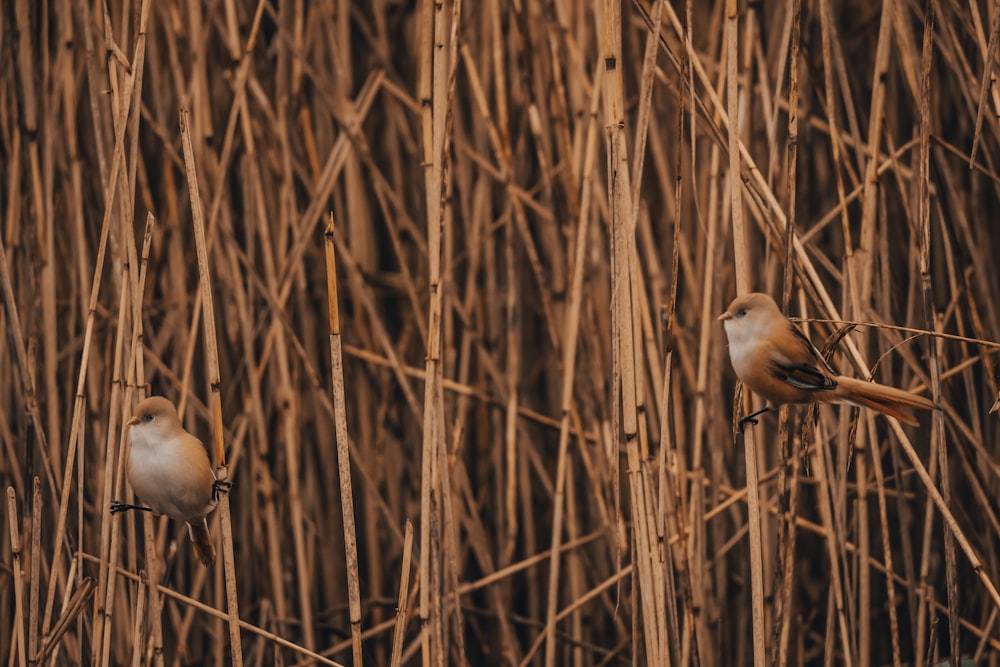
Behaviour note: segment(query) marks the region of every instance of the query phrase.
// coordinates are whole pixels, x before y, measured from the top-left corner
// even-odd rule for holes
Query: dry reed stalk
[[[189,111],[183,107],[180,111],[180,129],[193,221],[201,299],[204,315],[204,339],[207,361],[207,377],[210,393],[214,455],[217,477],[224,481],[228,478],[223,427],[221,396],[221,385],[211,279],[203,215],[189,123]],[[229,506],[229,493],[221,493],[217,499],[223,540],[223,553],[229,626],[230,652],[232,663],[238,667],[243,664],[242,644],[239,629],[239,614],[232,530]]]
[[[419,61],[417,96],[421,104],[421,142],[426,194],[429,284],[431,297],[428,301],[428,331],[425,367],[425,391],[422,418],[420,504],[419,577],[419,615],[422,627],[420,647],[423,667],[444,663],[443,634],[439,593],[435,585],[439,578],[436,573],[439,566],[431,546],[438,511],[436,498],[437,476],[435,472],[436,452],[441,436],[438,432],[439,422],[436,418],[435,405],[439,396],[434,389],[440,372],[440,336],[441,290],[439,284],[442,216],[440,212],[441,160],[440,142],[444,140],[442,131],[435,132],[435,109],[438,110],[438,127],[444,124],[441,116],[442,100],[433,98],[434,71],[441,68],[434,60],[435,50],[432,45],[439,43],[438,23],[431,2],[423,0],[417,6]],[[438,11],[437,16],[443,17],[443,11]]]
[[[610,202],[612,289],[613,366],[616,370],[613,389],[614,413],[622,421],[613,420],[616,441],[622,433],[627,457],[630,504],[635,542],[631,545],[636,559],[638,579],[634,584],[641,593],[632,601],[641,607],[645,658],[653,664],[664,664],[666,616],[662,594],[663,587],[656,549],[655,510],[645,504],[652,495],[646,490],[650,479],[641,458],[649,449],[642,446],[647,435],[643,406],[643,394],[640,296],[641,282],[638,278],[637,253],[635,246],[635,210],[631,198],[632,186],[625,132],[623,79],[619,65],[622,60],[621,7],[606,1],[602,6],[603,33],[601,45],[605,69],[603,97],[608,155],[608,194]],[[555,661],[554,624],[547,624],[546,665],[552,666]],[[549,614],[551,618],[555,600],[550,587]],[[558,521],[553,519],[553,534],[560,528]]]
[[[931,225],[930,192],[930,105],[931,87],[930,76],[935,16],[935,5],[933,0],[927,4],[924,19],[924,31],[920,72],[920,120],[919,131],[920,141],[918,177],[917,181],[920,252],[919,263],[925,315],[928,329],[939,330],[942,319],[934,307],[930,276]],[[948,604],[950,651],[952,666],[958,667],[961,653],[959,632],[958,591],[954,535],[949,531],[945,531],[944,538],[946,585]],[[933,419],[932,454],[936,448],[942,470],[941,481],[942,496],[947,504],[951,506],[951,486],[948,459],[944,449],[945,438],[944,421],[936,414]],[[930,348],[929,358],[932,394],[938,402],[941,396],[940,363],[943,351],[940,339],[934,339]],[[976,144],[974,140],[970,161],[975,161]]]
[[[454,92],[454,69],[457,63],[457,35],[461,13],[461,1],[455,0],[450,18],[444,4],[424,2],[420,26],[422,59],[418,95],[423,104],[421,144],[424,160],[428,250],[428,325],[422,443],[420,577],[420,617],[431,626],[422,643],[422,656],[425,665],[444,664],[451,649],[448,640],[447,620],[453,613],[457,624],[460,614],[457,605],[453,611],[445,594],[452,582],[448,581],[453,565],[449,478],[442,466],[445,442],[442,385],[443,308],[442,259],[448,214],[445,199],[449,186],[449,163],[452,96]],[[460,659],[465,661],[461,629],[455,639]]]
[[[42,532],[42,502],[39,477],[35,476],[32,481],[32,486],[30,536],[31,541],[30,550],[28,600],[28,611],[27,625],[28,629],[27,648],[27,655],[34,657],[38,652],[39,638],[38,617],[40,605],[39,590],[41,553],[40,544]]]
[[[143,627],[146,616],[146,598],[147,582],[142,582],[138,588],[136,607],[132,636],[135,638],[139,638],[143,636]],[[142,662],[143,654],[142,650],[143,642],[138,641],[133,645],[132,658],[132,667],[139,667]],[[155,587],[149,587],[150,590],[155,590]]]
[[[62,637],[70,629],[70,625],[85,609],[88,598],[95,592],[96,581],[89,576],[81,581],[80,587],[70,596],[68,587],[63,602],[64,613],[52,627],[51,632],[43,633],[42,643],[36,659],[41,664],[52,653],[52,662],[55,662],[58,654],[56,650]],[[75,561],[71,568],[71,574],[75,567]]]
[[[873,465],[875,476],[879,516],[882,539],[882,551],[885,559],[884,570],[886,577],[887,598],[888,602],[890,639],[892,650],[892,661],[894,667],[900,667],[901,663],[898,611],[896,607],[896,601],[893,562],[892,547],[890,542],[891,532],[887,509],[885,479],[881,459],[877,448],[873,456]],[[874,424],[869,416],[868,423],[869,430],[874,430]]]
[[[563,339],[561,414],[556,471],[556,489],[553,496],[554,512],[550,552],[546,633],[546,663],[555,657],[555,618],[557,612],[560,564],[560,547],[562,543],[562,520],[566,482],[567,453],[570,434],[570,419],[577,361],[577,344],[583,294],[583,281],[591,201],[589,194],[596,155],[597,137],[597,127],[595,123],[589,123],[582,172],[583,177],[580,209],[575,238],[569,296],[570,300]],[[508,507],[513,510],[513,489],[508,489]],[[514,405],[508,403],[508,419],[512,420]],[[591,111],[596,116],[596,86]],[[508,438],[508,451],[513,451],[512,432]],[[513,462],[509,462],[508,474],[512,476]],[[508,532],[508,539],[515,537]]]
[[[134,379],[134,365],[130,364],[123,378],[127,316],[135,310],[128,303],[130,289],[122,289],[118,291],[119,301],[111,368],[112,388],[108,423],[115,426],[108,429],[105,439],[104,474],[105,495],[101,506],[109,508],[113,497],[118,498],[123,497],[126,456],[126,442],[128,435],[122,410],[126,400],[131,398],[132,389],[126,386],[128,379]],[[95,662],[107,663],[110,659],[113,628],[108,619],[114,616],[116,585],[116,568],[120,556],[119,539],[121,522],[113,520],[110,511],[102,513],[102,529],[110,526],[110,530],[102,530],[102,554],[104,561],[99,580],[94,622],[96,639],[93,643],[91,659]],[[144,517],[145,541],[147,552],[153,549],[153,536],[150,517]],[[135,539],[129,539],[129,563],[135,565]],[[134,263],[122,262],[122,271],[127,273]],[[134,341],[138,335],[137,328],[129,339]],[[131,285],[132,281],[128,280],[125,285]],[[121,394],[125,386],[125,396]],[[114,440],[117,433],[117,446]]]
[[[832,11],[830,0],[822,0],[819,11],[821,27],[822,50],[824,65],[824,91],[826,102],[832,161],[838,165],[843,164],[841,153],[841,142],[834,105],[837,98],[834,77],[836,69],[833,59],[833,45],[837,39],[831,15]],[[836,169],[836,181],[838,200],[840,204],[838,210],[845,239],[847,254],[849,258],[853,252],[853,245],[850,241],[851,235],[847,206],[848,202],[844,193],[843,174],[841,169]],[[793,106],[793,100],[790,90],[789,101],[789,114]],[[795,215],[791,200],[789,206],[789,216]],[[793,182],[789,181],[790,188]],[[797,107],[797,96],[795,102]]]
[[[871,528],[869,517],[868,457],[872,451],[878,451],[878,442],[872,430],[868,428],[870,419],[859,419],[852,449],[852,454],[855,464],[855,477],[857,492],[855,508],[857,518],[858,550],[855,559],[858,583],[855,596],[857,610],[856,623],[858,664],[865,667],[870,666],[872,617],[871,602],[872,596],[871,585],[871,568],[867,566],[871,553]]]
[[[407,521],[405,526],[402,565],[398,595],[397,614],[394,623],[394,627],[391,657],[389,663],[390,667],[398,667],[401,663],[401,656],[403,647],[405,630],[409,613],[409,582],[411,566],[413,539],[413,529],[412,522]]]
[[[697,360],[696,386],[700,395],[704,395],[707,390],[711,347],[708,342],[717,322],[713,312],[716,305],[713,296],[716,290],[714,264],[717,253],[717,229],[720,221],[714,210],[710,210],[707,222],[708,227],[704,247],[705,276],[701,292],[701,313],[699,335],[701,343]],[[705,540],[701,532],[703,523],[694,516],[703,512],[698,500],[691,496],[685,503],[688,510],[687,521],[692,528],[690,546],[685,552],[686,570],[690,572],[692,603],[696,608],[702,608],[705,601],[702,596],[703,588],[700,580],[704,575],[703,565],[706,553],[698,550],[695,544],[704,546]],[[693,476],[691,494],[703,500],[702,490],[693,488],[698,485],[696,481],[704,472],[703,449],[700,443],[693,443],[689,470]],[[696,632],[699,658],[703,657],[711,664],[707,655],[712,649],[707,633],[707,627],[704,615],[699,615]],[[699,434],[705,432],[708,416],[704,401],[699,399],[695,405],[692,433]],[[717,165],[718,151],[712,150],[712,166]]]
[[[736,0],[727,0],[725,32],[726,40],[726,76],[728,123],[730,169],[729,176],[736,281],[738,294],[753,291],[748,254],[747,230],[744,225],[742,191],[742,171],[740,147],[738,106],[739,94],[737,53],[738,17]],[[754,665],[761,667],[766,662],[764,614],[762,546],[758,492],[757,465],[758,459],[756,437],[752,434],[744,437],[744,446],[748,495],[751,584],[751,609]],[[747,394],[744,404],[745,414],[749,414],[752,408]]]
[[[123,404],[128,407],[122,418],[122,447],[119,459],[119,469],[115,487],[120,498],[124,488],[122,476],[126,459],[124,445],[127,429],[124,425],[127,421],[126,417],[131,413],[131,403],[135,389],[139,387],[140,399],[145,397],[145,376],[143,359],[142,298],[146,283],[149,253],[151,248],[154,223],[153,213],[147,213],[141,257],[136,267],[134,231],[130,225],[123,230],[128,256],[124,266],[129,272],[127,284],[129,289],[124,292],[131,298],[131,328],[129,360],[125,394]],[[150,611],[148,616],[155,664],[162,665],[163,638],[160,599],[156,589],[150,589],[148,593]],[[154,537],[152,516],[145,512],[142,516],[145,548],[145,572],[155,580],[159,577],[160,562]],[[135,566],[135,548],[130,546],[129,553],[130,565]],[[140,587],[139,600],[145,600],[146,592]],[[140,614],[137,600],[136,615],[140,618],[145,618],[146,614]],[[136,625],[140,630],[134,637],[141,637],[143,625]],[[134,660],[139,660],[139,651],[133,651]],[[129,521],[129,529],[134,528],[134,523]]]
[[[788,649],[790,638],[793,605],[792,592],[795,569],[796,519],[798,509],[799,455],[792,445],[788,421],[788,409],[779,412],[778,442],[783,444],[780,455],[784,462],[779,483],[781,497],[788,500],[785,507],[789,520],[779,523],[778,543],[781,549],[778,561],[781,565],[779,597],[775,606],[775,636],[777,640],[773,653],[773,664],[783,667],[789,662]],[[801,0],[793,0],[787,12],[786,31],[789,55],[788,72],[788,112],[786,174],[787,207],[789,215],[784,238],[786,267],[793,265],[793,233],[797,223],[796,210],[797,204],[799,113],[799,85],[801,34]],[[786,306],[792,302],[793,273],[786,270],[782,282],[782,301]],[[824,31],[823,54],[827,61],[828,41]],[[838,170],[838,194],[843,202],[842,184]],[[827,99],[832,99],[828,72]],[[792,475],[784,474],[790,466]]]
[[[358,578],[358,563],[353,494],[351,475],[344,385],[341,331],[336,274],[336,254],[333,234],[334,220],[331,212],[325,239],[330,335],[330,350],[332,362],[332,377],[337,439],[337,454],[343,514],[346,564],[348,577],[348,595],[354,666],[363,664],[361,637],[361,619],[360,584]]]
[[[11,551],[11,570],[13,574],[15,610],[13,621],[14,625],[14,636],[11,648],[11,661],[13,661],[15,645],[17,652],[16,657],[20,667],[26,667],[27,663],[26,654],[26,643],[24,601],[24,576],[21,564],[22,553],[20,543],[20,532],[18,527],[16,497],[13,487],[7,487],[7,518]]]

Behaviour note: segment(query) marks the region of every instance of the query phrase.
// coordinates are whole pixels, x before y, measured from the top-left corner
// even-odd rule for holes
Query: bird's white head
[[[731,302],[726,311],[720,315],[718,319],[723,322],[730,345],[738,347],[754,342],[767,335],[775,324],[782,322],[784,318],[775,301],[768,295],[764,293],[755,292],[739,296]]]

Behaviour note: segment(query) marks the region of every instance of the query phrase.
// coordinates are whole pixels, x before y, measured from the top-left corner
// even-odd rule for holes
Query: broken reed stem
[[[348,581],[348,594],[353,656],[353,665],[362,666],[361,620],[362,616],[355,522],[354,502],[349,449],[343,364],[338,285],[336,274],[336,253],[333,234],[334,218],[331,211],[325,235],[325,248],[329,319],[332,391],[334,404],[337,453],[345,546],[346,565]]]
[[[20,543],[20,532],[18,524],[17,508],[15,492],[13,487],[7,487],[7,519],[11,549],[11,570],[13,575],[15,608],[14,619],[14,641],[17,646],[17,657],[19,667],[27,667],[26,653],[24,603],[24,575],[21,562],[22,553]]]
[[[43,531],[42,518],[42,502],[40,480],[36,475],[32,480],[31,522],[30,535],[31,544],[30,557],[30,574],[28,600],[29,604],[28,629],[28,655],[34,657],[38,652],[39,632],[38,624],[40,607],[39,602],[39,588],[41,569],[40,565],[41,559],[40,539]]]
[[[406,627],[409,614],[410,595],[409,590],[410,571],[412,566],[413,526],[412,522],[407,519],[404,530],[404,538],[396,617],[394,623],[394,628],[391,657],[389,663],[389,667],[400,667]]]
[[[50,653],[54,653],[59,647],[62,636],[70,629],[71,625],[86,608],[89,598],[96,590],[96,580],[91,577],[87,577],[80,581],[80,586],[71,595],[68,587],[63,602],[63,612],[50,631],[43,634],[43,640],[38,654],[35,662],[42,663],[47,659]],[[72,575],[76,568],[77,561],[73,561],[70,570],[69,582],[74,580]]]
[[[180,129],[188,188],[190,196],[204,324],[204,338],[210,396],[210,401],[217,479],[224,480],[228,479],[228,468],[226,464],[221,399],[221,387],[210,270],[195,160],[191,137],[188,110],[182,107],[179,112]],[[239,627],[239,613],[232,531],[228,493],[219,493],[218,506],[223,539],[223,548],[231,659],[234,666],[239,667],[243,664],[242,645]]]
[[[141,581],[138,587],[135,615],[132,632],[133,641],[132,658],[132,667],[140,667],[142,661],[145,644],[141,639],[143,636],[143,628],[146,617],[146,590],[155,591],[155,587],[148,586],[148,581]],[[159,661],[162,662],[162,653]],[[145,571],[139,574],[145,574]]]

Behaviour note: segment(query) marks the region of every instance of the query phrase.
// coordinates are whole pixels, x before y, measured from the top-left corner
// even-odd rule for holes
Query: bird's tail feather
[[[837,377],[838,389],[836,393],[840,399],[881,412],[909,425],[918,426],[919,424],[912,412],[911,408],[922,409],[937,409],[938,407],[934,402],[924,397],[897,388],[847,377]]]
[[[194,553],[199,560],[207,567],[213,565],[215,558],[215,551],[208,528],[206,518],[200,521],[190,522],[187,523]]]

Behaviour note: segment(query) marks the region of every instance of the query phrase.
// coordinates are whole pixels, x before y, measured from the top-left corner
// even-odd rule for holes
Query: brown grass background
[[[366,1],[3,0],[0,36],[0,330],[0,481],[7,491],[0,535],[0,658],[7,664],[415,664],[928,665],[960,657],[995,666],[1000,654],[1000,519],[995,360],[1000,282],[1000,93],[995,66],[1000,10],[996,2],[823,0],[760,1],[380,0]],[[856,408],[791,409],[734,439],[734,381],[718,316],[735,293],[768,290],[819,344],[841,334],[832,359],[842,370],[931,395],[943,408],[905,431]],[[138,395],[149,391],[177,401],[187,427],[224,456],[233,489],[210,519],[220,556],[211,570],[196,562],[179,521],[108,514],[110,499],[131,497],[122,476],[123,426]]]

